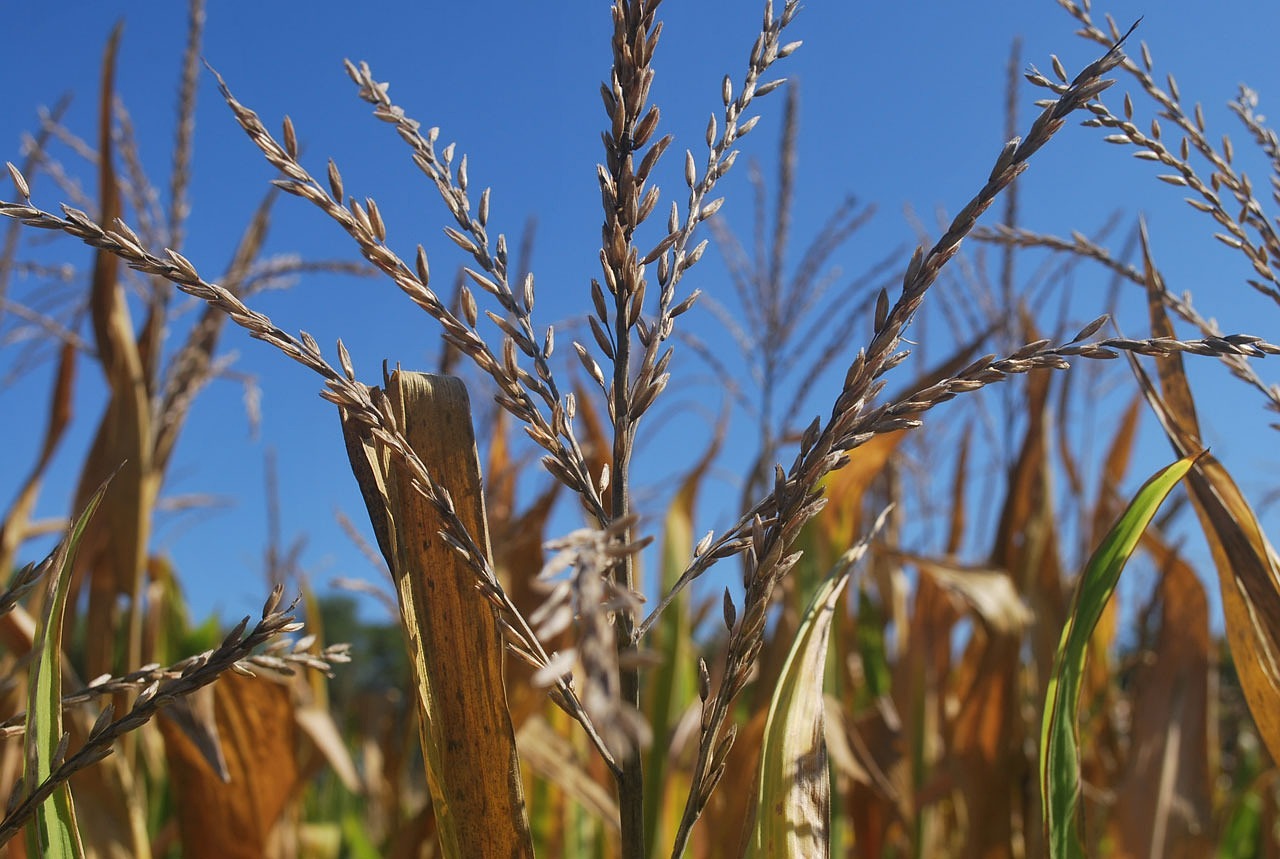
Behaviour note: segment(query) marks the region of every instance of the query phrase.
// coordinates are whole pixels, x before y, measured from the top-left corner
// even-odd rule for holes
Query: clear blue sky
[[[202,53],[273,130],[286,112],[294,119],[307,164],[320,176],[327,156],[340,165],[349,194],[376,197],[403,256],[423,242],[442,290],[462,258],[441,234],[444,210],[391,131],[372,118],[342,70],[341,59],[367,60],[409,113],[469,154],[473,186],[493,186],[492,229],[517,237],[527,216],[539,218],[535,257],[541,325],[574,316],[598,267],[599,197],[595,174],[604,119],[597,87],[609,69],[607,4],[506,2],[369,4],[229,2],[211,3]],[[1073,35],[1074,22],[1050,0],[857,4],[810,1],[789,32],[806,45],[777,69],[802,85],[796,237],[812,232],[848,192],[880,207],[875,223],[837,258],[847,272],[856,272],[891,248],[916,240],[902,208],[911,205],[936,235],[935,209],[954,212],[980,187],[1002,142],[1005,69],[1011,39],[1022,36],[1024,61],[1048,70],[1055,52],[1072,74],[1101,51]],[[261,468],[264,444],[278,450],[285,539],[307,535],[303,565],[317,583],[336,575],[375,577],[333,523],[336,508],[359,521],[363,512],[346,464],[333,408],[316,397],[319,380],[258,342],[229,330],[223,346],[240,354],[236,369],[256,376],[263,392],[263,439],[250,440],[237,385],[215,381],[193,413],[166,486],[168,494],[207,493],[235,499],[231,509],[160,517],[155,545],[174,558],[198,615],[214,607],[231,616],[256,610],[265,588],[258,575],[265,538]],[[14,4],[4,12],[12,59],[0,67],[0,160],[17,160],[20,133],[33,127],[36,108],[71,90],[77,95],[66,124],[91,138],[98,67],[105,38],[116,18],[126,19],[118,82],[155,180],[167,177],[178,64],[185,35],[185,3],[137,4],[113,0],[91,4]],[[1092,130],[1072,126],[1035,157],[1021,187],[1023,225],[1057,234],[1096,230],[1112,212],[1145,213],[1171,289],[1195,291],[1199,306],[1230,331],[1249,331],[1276,342],[1275,309],[1243,286],[1246,264],[1210,238],[1208,223],[1179,202],[1181,195]],[[1247,139],[1224,105],[1243,81],[1261,92],[1263,113],[1280,94],[1273,35],[1280,31],[1280,5],[1261,2],[1124,2],[1106,6],[1123,25],[1145,14],[1137,36],[1150,43],[1159,72],[1176,71],[1184,102],[1202,101],[1214,133],[1230,132],[1244,156]],[[697,148],[725,72],[739,80],[760,18],[758,2],[686,3],[667,2],[652,99],[663,108],[662,130],[678,135],[657,182],[682,202],[682,148]],[[436,328],[386,281],[316,276],[253,303],[286,330],[306,329],[330,352],[338,336],[348,344],[364,381],[377,381],[381,359],[429,368],[438,353]],[[216,277],[273,172],[235,125],[206,72],[201,75],[189,240],[183,250],[208,279]],[[1214,368],[1204,376],[1205,420],[1215,450],[1258,499],[1276,472],[1273,435],[1237,430],[1266,423],[1258,398]],[[43,424],[48,367],[0,393],[7,424],[0,462],[0,502],[7,505],[35,450],[35,436],[12,415],[35,411]],[[355,258],[345,236],[307,204],[287,198],[279,204],[270,249],[315,258]],[[76,426],[65,444],[38,512],[59,516],[100,409],[96,370],[84,365]],[[744,147],[724,211],[739,229],[751,228],[745,160],[774,161],[782,99],[757,102],[765,117]],[[738,489],[726,481],[714,486],[701,529],[724,527]],[[1075,280],[1082,322],[1102,300],[1105,277],[1086,268]],[[684,285],[724,294],[718,260],[710,259]],[[1150,471],[1168,459],[1167,445],[1150,434],[1138,470]],[[652,452],[646,463],[656,481],[679,472],[682,465]],[[752,443],[749,435],[726,452],[723,475],[740,466]],[[1041,91],[1025,84],[1020,93],[1025,129]],[[50,182],[40,181],[35,201],[52,209],[59,200]],[[706,370],[687,353],[676,371],[703,377]],[[1140,310],[1120,320],[1130,335],[1145,329]],[[92,188],[92,172],[67,155],[67,164]],[[704,313],[690,322],[705,332],[714,325]],[[1254,162],[1255,186],[1264,186],[1265,165]],[[831,387],[811,408],[825,413]]]

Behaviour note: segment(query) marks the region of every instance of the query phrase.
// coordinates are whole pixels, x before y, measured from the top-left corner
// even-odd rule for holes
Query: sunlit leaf
[[[476,587],[475,571],[441,536],[442,516],[413,484],[402,463],[353,420],[343,420],[350,462],[365,500],[380,548],[394,575],[415,682],[423,752],[441,846],[446,856],[490,855],[507,857],[533,855],[514,734],[503,683],[503,644],[492,607]],[[448,490],[459,518],[482,551],[489,553],[489,540],[470,405],[464,385],[456,378],[398,371],[388,378],[386,396],[403,434],[435,480]]]
[[[106,488],[105,483],[91,497],[70,531],[51,557],[47,578],[47,597],[34,642],[35,659],[31,668],[25,738],[26,763],[24,779],[29,791],[48,779],[55,768],[58,749],[63,740],[62,695],[62,675],[61,670],[63,627],[72,568],[79,545],[89,521],[99,506]],[[27,829],[28,846],[32,854],[53,859],[77,859],[84,855],[69,786],[64,781],[37,809]]]
[[[824,708],[823,689],[828,642],[833,615],[855,564],[860,560],[869,545],[870,535],[848,550],[818,587],[803,617],[771,700],[761,749],[756,790],[755,816],[744,857],[815,856],[829,856],[830,781],[824,732]],[[873,535],[886,519],[883,513],[872,531]]]
[[[1077,815],[1080,796],[1079,742],[1076,715],[1092,632],[1113,592],[1123,568],[1161,503],[1195,463],[1195,457],[1186,457],[1158,472],[1142,486],[1093,554],[1077,582],[1074,601],[1063,630],[1048,687],[1041,728],[1040,775],[1044,821],[1050,856],[1056,859],[1072,859],[1085,856],[1079,833]]]

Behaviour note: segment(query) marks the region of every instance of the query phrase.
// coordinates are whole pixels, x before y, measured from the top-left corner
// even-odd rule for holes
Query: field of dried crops
[[[115,81],[128,56],[118,27],[108,38],[96,87],[97,125],[86,138],[64,122],[65,102],[42,112],[0,191],[0,319],[7,376],[55,367],[40,402],[8,400],[7,421],[41,428],[32,460],[6,463],[0,554],[10,581],[0,598],[1,855],[74,857],[779,856],[932,857],[1279,856],[1280,564],[1248,495],[1207,446],[1187,365],[1219,365],[1241,399],[1240,422],[1280,410],[1280,387],[1263,381],[1259,359],[1279,353],[1266,329],[1224,333],[1200,304],[1167,288],[1145,221],[1092,236],[1040,234],[1019,222],[1018,179],[1072,122],[1154,164],[1249,275],[1231,289],[1280,304],[1280,145],[1247,88],[1229,106],[1271,189],[1255,189],[1231,144],[1154,64],[1139,32],[1063,0],[1093,59],[1073,70],[1053,56],[1042,71],[1009,58],[1006,142],[963,203],[914,249],[866,262],[851,280],[829,274],[872,213],[851,198],[810,235],[793,228],[801,90],[784,77],[805,21],[796,0],[767,4],[744,68],[726,75],[706,131],[668,130],[651,91],[663,62],[659,0],[613,0],[598,169],[600,241],[573,321],[550,326],[531,267],[534,230],[511,243],[491,220],[490,188],[472,184],[467,155],[397,101],[368,64],[347,62],[346,73],[381,130],[394,132],[463,266],[403,242],[375,200],[348,186],[340,165],[306,149],[291,118],[261,116],[201,56],[204,0],[191,0],[169,177],[153,181]],[[210,382],[228,377],[231,340],[308,370],[335,412],[322,432],[342,441],[368,523],[313,524],[361,547],[383,585],[346,584],[382,598],[390,621],[373,620],[342,592],[313,589],[277,525],[290,497],[267,466],[272,496],[261,613],[233,626],[192,617],[175,567],[155,536],[173,478],[174,452]],[[267,290],[323,272],[394,287],[429,332],[435,365],[420,373],[318,341],[261,312]],[[223,268],[187,255],[196,92],[202,74],[216,80],[227,113],[275,175]],[[285,202],[308,209],[349,241],[350,256],[312,260],[268,254],[267,233]],[[710,374],[728,404],[694,435],[645,451],[685,375]],[[49,471],[76,420],[90,426],[75,488],[54,523],[36,516]],[[781,117],[775,174],[736,163],[763,111]],[[725,176],[746,170],[756,199],[750,237],[723,216]],[[1059,298],[1077,269],[1114,287],[1084,319]],[[754,449],[726,492],[716,476],[732,421]],[[1155,473],[1132,473],[1144,420],[1168,446]],[[101,386],[101,414],[72,416],[79,386]],[[657,166],[675,161],[684,185],[659,196]],[[1140,297],[1139,313],[1110,326],[1118,292]],[[706,494],[735,511],[708,531]],[[83,188],[56,153],[83,166]],[[724,277],[702,275],[718,253]]]

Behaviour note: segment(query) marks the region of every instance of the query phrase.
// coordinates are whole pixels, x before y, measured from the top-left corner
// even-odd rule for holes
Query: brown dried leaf
[[[1150,659],[1139,663],[1131,678],[1132,724],[1129,755],[1114,781],[1116,802],[1110,822],[1117,857],[1169,856],[1187,859],[1212,855],[1215,842],[1213,783],[1216,772],[1216,712],[1212,692],[1214,666],[1207,597],[1196,572],[1148,528],[1143,543],[1161,569],[1156,598],[1161,620]]]
[[[1280,638],[1280,559],[1262,531],[1252,509],[1225,468],[1212,455],[1204,454],[1187,477],[1191,500],[1208,542],[1218,573],[1225,617],[1226,635],[1248,705],[1264,742],[1273,759],[1280,758]],[[1179,353],[1155,359],[1163,396],[1158,395],[1134,358],[1128,358],[1151,405],[1179,456],[1203,449],[1192,396]],[[1151,258],[1144,230],[1142,240],[1152,332],[1155,337],[1173,336],[1173,328],[1163,304],[1165,288]]]
[[[163,736],[170,777],[177,798],[176,811],[184,856],[190,859],[250,859],[267,855],[273,829],[299,785],[296,753],[297,731],[289,687],[261,677],[251,679],[228,671],[213,687],[214,709],[229,778],[225,783],[209,765],[204,752],[191,740],[187,732],[163,711],[157,721]]]
[[[379,543],[394,574],[416,685],[422,745],[441,844],[446,855],[532,856],[532,849],[511,719],[502,682],[503,644],[492,608],[475,587],[475,574],[454,548],[438,534],[444,526],[440,512],[413,485],[405,469],[348,418],[343,423],[352,467],[364,496]],[[490,553],[478,458],[466,388],[457,378],[397,371],[389,377],[386,397],[403,435],[436,481],[451,495],[460,521],[487,557]]]
[[[49,419],[39,456],[0,527],[0,570],[9,571],[15,569],[18,549],[27,538],[31,515],[35,507],[44,473],[71,418],[76,359],[78,352],[73,343],[66,342],[61,346],[57,373],[49,404]]]
[[[959,597],[977,616],[988,629],[997,634],[1019,636],[1031,621],[1032,616],[1018,594],[1007,572],[997,569],[969,566],[903,553],[899,553],[901,559],[914,565],[943,589]]]
[[[88,674],[119,673],[123,666],[113,664],[120,637],[124,637],[123,662],[130,667],[141,664],[141,612],[137,610],[143,584],[151,516],[158,488],[152,469],[150,384],[135,339],[124,291],[118,277],[120,261],[113,255],[101,250],[95,253],[89,303],[98,356],[110,390],[109,400],[81,474],[73,512],[78,512],[108,475],[118,471],[98,513],[89,525],[77,564],[77,575],[88,574],[90,591],[85,648]],[[99,111],[99,197],[102,227],[112,229],[122,207],[113,165],[112,122],[115,59],[121,30],[118,25],[111,34],[104,59]],[[121,596],[129,602],[127,626],[122,631],[118,615]],[[117,700],[117,709],[127,709],[127,701]]]

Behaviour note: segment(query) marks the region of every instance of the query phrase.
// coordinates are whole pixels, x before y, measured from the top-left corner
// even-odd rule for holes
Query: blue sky
[[[597,87],[608,71],[608,15],[605,3],[337,4],[224,3],[211,3],[202,53],[273,130],[291,114],[310,169],[321,176],[328,156],[339,163],[349,194],[376,197],[402,256],[425,243],[442,291],[463,259],[440,232],[446,213],[394,134],[368,114],[342,69],[342,59],[367,60],[409,113],[468,153],[473,186],[493,186],[492,225],[515,241],[527,216],[539,219],[533,267],[539,281],[539,324],[571,319],[586,302],[588,279],[598,272],[599,196],[595,175],[604,118]],[[848,192],[880,207],[874,223],[836,257],[849,274],[916,238],[903,207],[910,207],[936,237],[936,211],[956,211],[982,184],[1001,145],[1006,65],[1011,39],[1021,35],[1023,60],[1047,71],[1054,52],[1072,74],[1101,52],[1073,34],[1075,22],[1051,0],[855,4],[812,1],[789,30],[805,46],[776,70],[798,80],[802,95],[794,236],[810,234]],[[336,528],[334,510],[362,518],[332,407],[317,397],[318,379],[257,342],[230,330],[223,344],[262,388],[263,437],[250,439],[238,385],[215,381],[194,410],[172,469],[166,492],[211,494],[235,500],[231,508],[160,517],[155,546],[175,559],[198,615],[215,608],[230,616],[256,610],[265,589],[259,573],[265,537],[262,467],[264,445],[278,452],[285,538],[307,536],[303,565],[318,584],[338,575],[377,578]],[[185,36],[185,5],[115,3],[18,5],[6,11],[6,28],[29,60],[0,66],[0,160],[17,160],[19,135],[33,126],[36,107],[75,91],[67,125],[92,138],[98,68],[105,38],[116,18],[126,19],[118,83],[154,178],[167,177],[178,65]],[[1021,182],[1022,224],[1049,233],[1092,232],[1116,211],[1149,220],[1156,254],[1174,291],[1193,290],[1200,308],[1230,331],[1248,331],[1274,340],[1275,308],[1244,286],[1246,263],[1211,239],[1208,221],[1179,202],[1182,196],[1093,130],[1070,126],[1035,158]],[[1123,25],[1145,15],[1137,36],[1150,44],[1158,73],[1175,71],[1184,102],[1203,101],[1212,133],[1229,132],[1261,188],[1265,171],[1225,104],[1244,81],[1261,93],[1263,113],[1280,91],[1273,41],[1280,28],[1280,7],[1273,3],[1126,2],[1105,6]],[[725,72],[739,80],[759,21],[761,3],[667,3],[653,97],[662,110],[662,130],[677,134],[657,183],[682,203],[682,149],[698,147]],[[435,326],[385,281],[317,276],[253,302],[286,330],[307,329],[328,349],[342,336],[365,382],[376,381],[384,357],[410,368],[431,367],[438,352]],[[273,172],[232,121],[207,72],[201,75],[189,240],[183,250],[208,279],[219,274]],[[1277,465],[1260,400],[1215,367],[1200,369],[1203,416],[1215,451],[1260,500]],[[300,201],[285,198],[278,207],[269,249],[314,258],[355,258],[339,229]],[[65,443],[39,512],[59,516],[101,407],[94,370],[84,365],[76,426]],[[730,224],[750,230],[750,194],[743,167],[755,157],[771,172],[783,99],[756,102],[764,117],[723,189]],[[736,433],[706,502],[702,530],[726,525],[738,492],[730,477],[753,449],[750,433]],[[678,474],[686,462],[663,451],[706,439],[701,416],[690,425],[670,423],[641,460],[653,485]],[[35,434],[9,417],[0,469],[0,503],[7,504],[36,447]],[[48,366],[0,393],[6,415],[42,409]],[[1072,283],[1081,323],[1096,314],[1107,280],[1086,267]],[[684,284],[726,297],[720,263],[711,255]],[[1169,459],[1167,444],[1148,433],[1138,471],[1150,471]],[[674,403],[719,405],[693,382],[671,394]],[[1025,84],[1018,93],[1025,129],[1042,91]],[[1146,327],[1139,305],[1130,301],[1120,322],[1131,335]],[[53,209],[61,197],[46,179],[36,187],[36,203]],[[694,380],[708,371],[686,352],[674,369]],[[713,318],[699,311],[689,323],[715,344]],[[92,172],[64,151],[68,168],[92,188]],[[825,414],[830,384],[811,405]],[[80,263],[85,255],[65,244],[57,249]]]

